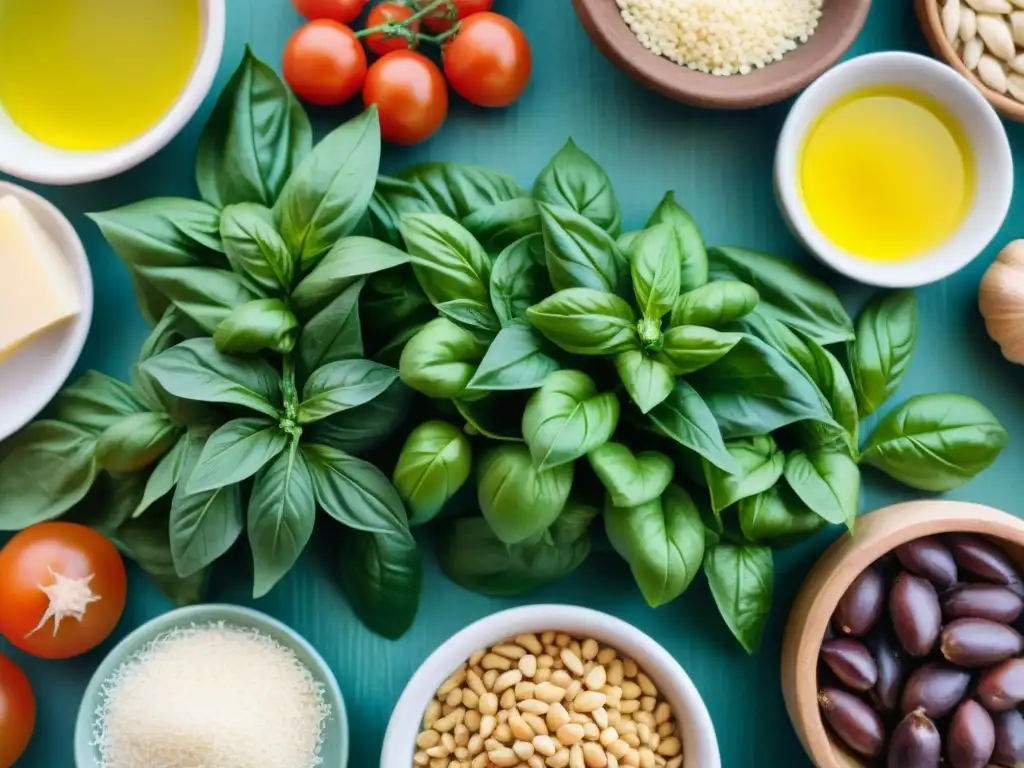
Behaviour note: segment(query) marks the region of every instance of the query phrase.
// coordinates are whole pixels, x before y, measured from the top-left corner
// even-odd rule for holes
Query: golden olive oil
[[[831,242],[853,255],[869,260],[890,262],[911,260],[943,244],[957,230],[973,204],[975,189],[974,156],[963,128],[939,103],[916,91],[898,87],[883,87],[860,91],[843,98],[826,110],[809,132],[800,161],[800,181],[807,211],[820,232]]]
[[[129,142],[153,127],[171,109],[187,83],[198,56],[201,29],[200,0],[0,0],[0,106],[24,131],[41,142],[62,149],[87,151],[108,149]]]

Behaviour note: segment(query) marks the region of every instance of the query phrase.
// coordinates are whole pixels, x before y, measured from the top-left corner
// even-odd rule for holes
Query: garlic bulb
[[[1024,240],[1017,240],[1008,244],[1000,253],[983,277],[979,292],[979,308],[984,319],[987,331],[991,338],[998,343],[1005,358],[1013,363],[1024,364]]]

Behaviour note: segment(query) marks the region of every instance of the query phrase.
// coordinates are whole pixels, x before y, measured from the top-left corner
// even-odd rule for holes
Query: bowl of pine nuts
[[[665,649],[635,627],[606,614],[574,606],[536,605],[501,612],[476,622],[452,637],[428,658],[409,682],[393,713],[383,743],[380,768],[722,768],[713,724],[704,702],[690,678]]]

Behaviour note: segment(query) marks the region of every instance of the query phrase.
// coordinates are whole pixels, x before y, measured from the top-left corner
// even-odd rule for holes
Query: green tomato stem
[[[355,33],[358,39],[376,33],[383,33],[385,38],[399,36],[408,38],[414,45],[418,38],[430,40],[432,36],[418,35],[410,29],[411,25],[425,17],[434,14],[440,7],[445,7],[449,15],[453,17],[456,11],[453,0],[433,0],[406,19],[366,28]]]
[[[296,384],[295,362],[292,354],[288,353],[283,356],[282,385],[282,391],[285,413],[285,419],[289,421],[294,422],[298,415],[299,399]]]

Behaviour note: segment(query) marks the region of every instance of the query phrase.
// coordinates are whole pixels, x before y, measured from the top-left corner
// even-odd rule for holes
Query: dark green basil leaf
[[[502,251],[495,261],[491,273],[489,290],[492,305],[503,327],[527,318],[527,311],[530,306],[542,300],[547,293],[547,277],[542,266],[535,261],[531,252],[534,243],[540,239],[536,234],[516,241]]]
[[[827,521],[807,507],[788,487],[780,485],[741,500],[738,506],[739,523],[743,535],[752,542],[766,544],[776,548],[784,548],[800,542],[816,533],[826,525]]]
[[[644,451],[634,455],[626,445],[609,441],[588,453],[587,458],[592,468],[603,484],[613,505],[622,508],[636,507],[659,498],[672,480],[676,469],[672,460],[663,454],[655,451]]]
[[[436,211],[458,221],[464,220],[475,212],[504,201],[529,197],[528,193],[509,176],[485,167],[459,163],[428,163],[411,167],[400,173],[399,177],[419,193],[421,198],[431,201]]]
[[[393,474],[393,483],[408,508],[410,525],[417,526],[431,521],[441,512],[444,506],[468,480],[472,465],[472,456],[469,442],[463,432],[446,422],[434,420],[421,424],[410,433],[403,447]]]
[[[400,364],[401,355],[408,341],[414,337],[427,323],[417,321],[378,346],[371,347],[371,352],[366,355],[367,358],[397,368]]]
[[[215,430],[205,444],[201,454],[189,478],[187,491],[194,494],[241,482],[253,476],[283,451],[288,443],[288,437],[273,420],[259,417],[234,419]]]
[[[340,239],[314,269],[303,279],[292,293],[291,300],[297,311],[305,315],[311,314],[335,298],[341,288],[353,282],[350,278],[378,273],[409,262],[410,256],[394,247],[373,239],[359,236],[351,236]]]
[[[159,459],[176,441],[181,430],[166,414],[141,413],[126,416],[103,432],[96,445],[96,460],[103,469],[118,472],[136,472],[149,466]]]
[[[556,546],[565,547],[578,544],[585,539],[589,541],[588,531],[592,522],[601,512],[597,507],[570,500],[566,504],[558,518],[549,530],[551,542]]]
[[[498,441],[523,443],[521,414],[525,408],[530,392],[526,391],[493,392],[483,399],[455,399],[453,402],[458,412],[466,421],[466,432],[470,435],[480,435]]]
[[[304,386],[302,402],[299,407],[298,420],[301,425],[316,422],[342,411],[357,407],[373,400],[390,387],[398,379],[398,370],[366,360],[345,360],[327,364],[312,373]]]
[[[764,546],[742,545],[720,543],[708,549],[704,562],[704,569],[713,596],[722,616],[732,633],[749,654],[755,653],[760,646],[770,613],[774,581],[773,558],[771,549]]]
[[[539,388],[551,373],[560,369],[561,365],[551,354],[546,341],[530,326],[515,324],[502,329],[491,344],[466,388],[470,390],[486,391],[501,390],[525,390]]]
[[[202,198],[218,208],[235,203],[250,202],[273,205],[286,181],[311,149],[312,132],[305,112],[292,92],[269,66],[256,58],[247,47],[243,61],[230,80],[218,100],[200,139],[197,157],[196,178]]]
[[[912,398],[888,415],[875,430],[863,452],[863,461],[879,469],[904,484],[925,491],[944,492],[958,487],[989,467],[997,458],[1008,441],[1008,434],[995,416],[985,406],[965,395],[947,394],[943,395],[923,395]]]
[[[135,270],[129,268],[129,275],[139,312],[148,325],[155,326],[167,310],[173,306],[169,299],[160,292],[150,281],[143,277]]]
[[[190,437],[184,433],[175,444],[157,463],[145,486],[144,492],[137,505],[132,512],[131,517],[139,517],[171,492],[179,481],[183,473],[188,456],[190,444]]]
[[[787,482],[797,496],[816,514],[833,524],[844,524],[852,530],[859,508],[860,482],[860,472],[855,462],[847,453],[838,451],[819,451],[810,453],[798,450],[787,455],[784,474]]]
[[[672,309],[680,293],[681,267],[679,245],[670,224],[657,224],[643,231],[633,242],[630,249],[631,273],[634,292],[642,313],[649,319],[659,320]]]
[[[228,206],[221,213],[220,232],[227,259],[236,273],[247,276],[263,291],[271,295],[284,295],[291,289],[295,274],[295,264],[286,244],[276,228],[272,210],[254,203],[242,203]]]
[[[366,404],[340,413],[304,428],[304,437],[312,442],[319,443],[346,453],[365,454],[387,441],[395,430],[406,420],[411,407],[412,391],[398,380],[379,396]]]
[[[570,288],[557,292],[527,310],[528,320],[550,340],[567,352],[584,355],[608,355],[639,347],[636,331],[636,319],[632,309],[626,301],[611,293],[585,288]]]
[[[499,252],[524,237],[540,234],[541,228],[539,214],[535,201],[530,198],[518,198],[499,202],[476,211],[461,221],[462,224],[488,252]]]
[[[510,545],[533,540],[547,530],[559,516],[566,504],[572,485],[574,470],[572,462],[546,470],[537,470],[525,445],[507,444],[489,450],[480,458],[477,482],[478,501],[485,519],[498,539]]]
[[[629,350],[615,355],[614,363],[619,376],[631,398],[644,415],[663,402],[672,392],[675,382],[675,377],[671,369],[663,363],[648,357],[640,350]]]
[[[735,460],[735,471],[729,474],[707,461],[703,461],[703,473],[710,495],[713,512],[718,513],[741,500],[761,493],[773,487],[782,476],[785,465],[785,456],[779,449],[774,439],[768,434],[727,441],[725,447]]]
[[[810,339],[802,339],[808,354],[802,365],[823,396],[838,427],[817,422],[803,422],[799,425],[811,441],[823,444],[833,443],[844,446],[853,456],[857,455],[859,444],[859,425],[860,421],[854,389],[846,372],[837,358],[822,346]]]
[[[591,157],[582,151],[570,139],[541,172],[535,183],[533,195],[536,200],[555,206],[572,209],[615,237],[620,233],[622,221],[620,207],[607,174]]]
[[[432,398],[445,399],[456,397],[464,390],[472,378],[487,349],[487,345],[479,340],[473,333],[456,325],[446,318],[437,318],[424,326],[406,345],[402,353],[399,368],[403,382],[412,388]]]
[[[412,214],[403,219],[401,228],[409,252],[413,259],[413,269],[422,288],[434,305],[457,299],[470,299],[489,305],[490,260],[483,248],[468,231],[454,220],[439,214]]]
[[[134,560],[153,580],[162,593],[177,606],[184,606],[202,602],[205,598],[208,579],[208,569],[203,569],[191,576],[183,579],[175,571],[170,542],[169,510],[163,504],[160,509],[142,518],[129,520],[118,529],[116,536],[128,557]]]
[[[673,306],[670,321],[671,326],[693,325],[717,328],[742,318],[751,312],[758,305],[760,297],[754,288],[746,284],[730,280],[717,280],[707,283],[680,296]]]
[[[343,289],[326,307],[311,318],[303,327],[297,346],[297,353],[302,373],[306,375],[326,364],[346,359],[359,359],[364,353],[361,322],[358,305],[360,294],[364,285],[363,280],[358,280]]]
[[[97,436],[127,416],[147,411],[147,407],[131,387],[117,380],[96,371],[88,371],[61,391],[47,409],[47,417],[55,421],[65,422]]]
[[[435,309],[420,287],[410,265],[405,265],[370,277],[359,304],[363,324],[385,339],[407,331],[413,325],[424,324],[437,316]]]
[[[896,392],[909,366],[917,341],[918,310],[916,297],[911,290],[902,290],[879,295],[866,306],[858,319],[856,337],[851,346],[851,364],[860,417],[865,417],[874,412]]]
[[[456,299],[439,303],[436,308],[441,316],[489,341],[494,338],[501,327],[500,323],[489,302],[485,303],[472,299]]]
[[[664,335],[661,357],[676,375],[688,375],[702,369],[719,361],[735,347],[742,338],[741,334],[721,332],[700,326],[683,325],[670,328]]]
[[[700,455],[726,472],[732,472],[737,468],[736,462],[727,450],[720,430],[713,414],[698,392],[683,379],[677,379],[669,397],[649,413],[648,417],[665,435]]]
[[[378,179],[367,212],[372,237],[399,248],[405,248],[400,229],[401,219],[406,215],[414,213],[437,212],[435,204],[415,187],[406,181],[381,175]]]
[[[154,267],[141,269],[141,274],[180,310],[194,321],[206,332],[213,333],[232,311],[249,302],[259,298],[246,284],[244,279],[231,271],[206,267]]]
[[[611,293],[618,292],[628,269],[627,260],[608,233],[586,218],[570,209],[557,207],[541,203],[539,207],[545,248],[545,259],[551,283],[555,290],[582,288]]]
[[[241,306],[231,312],[217,328],[212,337],[216,348],[222,353],[241,354],[253,353],[268,349],[282,353],[290,352],[295,345],[299,325],[298,320],[281,299],[257,299]]]
[[[647,229],[663,223],[671,227],[676,243],[676,248],[681,263],[680,289],[684,293],[704,285],[708,280],[708,259],[704,241],[699,229],[690,214],[675,201],[674,192],[669,191],[663,198],[647,223]]]

